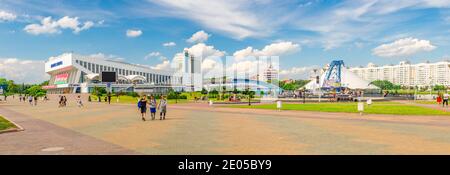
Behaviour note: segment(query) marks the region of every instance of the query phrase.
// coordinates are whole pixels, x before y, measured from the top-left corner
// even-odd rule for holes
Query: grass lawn
[[[376,102],[369,107],[366,103],[364,113],[373,114],[384,114],[407,115],[446,115],[450,116],[450,112],[446,112],[438,110],[418,106],[408,105],[392,102]],[[282,107],[283,110],[297,110],[308,111],[331,112],[337,112],[358,113],[357,108],[357,103],[350,102],[352,103],[316,103],[296,104],[283,103]],[[276,109],[276,104],[265,104],[261,105],[254,105],[250,106],[246,105],[241,105],[227,106],[225,107],[238,108],[244,108],[267,109]]]
[[[414,103],[423,104],[436,104],[437,106],[437,104],[436,100],[418,100],[414,101]]]
[[[211,98],[210,97],[208,101],[211,100],[214,102],[230,102],[228,98],[224,99]],[[251,102],[260,102],[260,99],[258,98],[253,98],[252,97]],[[244,99],[240,99],[240,102],[248,102],[248,98]]]
[[[16,126],[2,117],[0,115],[0,131],[12,128],[15,128]]]

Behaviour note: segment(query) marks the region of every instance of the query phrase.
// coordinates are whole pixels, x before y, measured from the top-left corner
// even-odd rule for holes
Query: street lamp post
[[[251,96],[250,89],[248,88],[245,90],[248,92],[246,92],[248,96],[248,105],[251,106]]]
[[[176,104],[178,100],[178,93],[179,92],[175,91],[176,97]]]
[[[303,104],[305,104],[306,98],[306,92],[304,87],[303,89],[303,93],[302,91],[303,99]]]
[[[430,98],[433,99],[431,98],[432,94],[432,87],[433,89],[432,82],[432,78],[430,75],[429,79],[430,83],[429,82],[430,86]]]

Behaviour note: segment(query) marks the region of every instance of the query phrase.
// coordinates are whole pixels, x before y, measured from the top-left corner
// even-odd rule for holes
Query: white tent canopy
[[[346,68],[342,69],[342,81],[342,86],[345,87],[352,89],[379,89],[378,87],[365,80],[364,80],[356,75],[356,74],[350,71]]]
[[[343,68],[341,74],[341,86],[344,87],[351,89],[379,89],[378,87],[371,84],[367,81],[362,79],[352,72],[347,69],[348,68]],[[326,74],[327,73],[325,73],[321,75],[319,84],[316,83],[316,81],[311,81],[303,87],[309,90],[312,90],[317,89],[323,85]]]

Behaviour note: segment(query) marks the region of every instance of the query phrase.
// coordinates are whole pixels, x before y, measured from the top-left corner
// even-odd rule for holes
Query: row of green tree
[[[405,87],[397,84],[393,84],[393,83],[387,80],[376,80],[370,83],[378,87],[383,90],[397,90],[406,89],[409,87]],[[446,86],[442,85],[435,85],[431,88],[435,91],[439,91],[446,90],[447,88]],[[426,89],[428,89],[427,87]]]
[[[19,84],[15,83],[13,80],[9,80],[5,78],[0,78],[0,86],[4,88],[3,92],[4,94],[3,95],[9,96],[15,94],[27,94],[33,96],[41,97],[46,95],[46,90],[42,89],[42,86],[48,85],[48,81],[46,81],[40,84],[23,84],[25,83]]]
[[[167,98],[170,99],[187,99],[187,97],[186,95],[181,93],[182,92],[177,92],[172,89],[171,88],[167,94]],[[105,87],[94,87],[92,90],[91,94],[95,96],[104,96],[108,95],[108,93]],[[116,92],[113,90],[111,94],[111,95],[120,96],[128,96],[137,97],[141,96],[141,94],[134,92],[127,92],[119,91],[121,92]],[[155,94],[155,98],[160,100],[161,94]]]
[[[287,82],[281,81],[278,83],[280,88],[282,88],[284,90],[291,90],[289,91],[297,90],[304,86],[311,81],[309,80],[294,80],[291,82]]]

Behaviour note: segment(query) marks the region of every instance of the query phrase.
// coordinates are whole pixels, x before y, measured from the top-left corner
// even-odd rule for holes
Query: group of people
[[[151,115],[151,119],[154,120],[156,116],[156,110],[158,109],[160,113],[160,120],[165,120],[165,118],[167,110],[167,101],[165,96],[161,96],[160,102],[158,103],[153,95],[149,96],[144,96],[139,99],[138,104],[138,109],[139,109],[141,113],[142,121],[146,121],[145,117],[147,116],[147,104],[149,107]]]
[[[37,96],[27,95],[23,95],[23,97],[20,93],[19,97],[19,101],[21,102],[25,102],[28,101],[28,103],[32,106],[37,106],[38,98]],[[43,99],[45,101],[49,100],[48,99],[47,96],[44,96]]]
[[[58,101],[59,105],[58,107],[66,107],[67,105],[67,100],[66,96],[59,96],[59,103]]]
[[[448,105],[450,94],[449,96],[448,92],[447,92],[443,94],[438,94],[437,101],[437,102],[440,106],[441,105],[441,103],[444,108],[445,106],[448,107]]]

